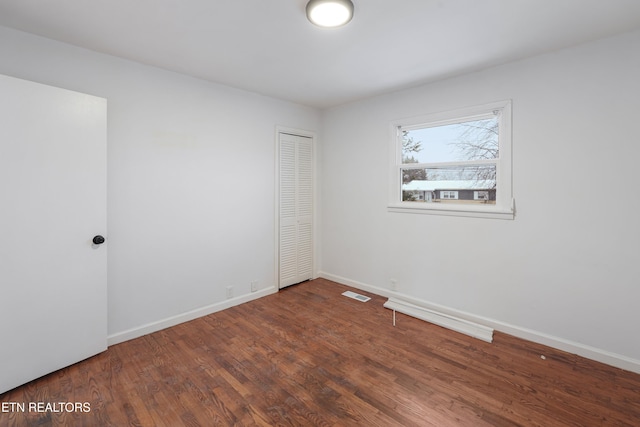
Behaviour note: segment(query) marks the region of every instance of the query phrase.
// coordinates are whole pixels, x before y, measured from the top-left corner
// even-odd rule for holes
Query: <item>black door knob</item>
[[[94,244],[99,245],[105,242],[105,238],[104,237],[100,235],[96,235],[92,240]]]

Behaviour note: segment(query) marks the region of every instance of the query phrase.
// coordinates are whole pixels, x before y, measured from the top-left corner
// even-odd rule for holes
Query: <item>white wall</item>
[[[640,309],[640,240],[638,183],[640,88],[640,31],[521,61],[331,109],[323,114],[322,243],[322,275],[390,296],[389,279],[396,278],[401,296],[458,310],[499,329],[632,369],[640,370]],[[397,119],[496,101],[513,99],[513,186],[518,211],[514,221],[387,213],[389,123]]]
[[[236,296],[259,296],[250,292],[250,281],[258,280],[263,293],[275,286],[274,196],[275,130],[277,125],[315,131],[319,123],[319,114],[316,110],[188,77],[0,27],[0,73],[104,97],[108,100],[108,277],[109,334],[113,343],[158,327],[145,325],[166,320],[192,310],[227,306],[226,287],[232,285]]]

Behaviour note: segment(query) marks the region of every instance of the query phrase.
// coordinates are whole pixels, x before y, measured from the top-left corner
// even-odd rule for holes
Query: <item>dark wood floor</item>
[[[321,279],[287,288],[279,293],[109,348],[102,354],[0,395],[0,402],[88,402],[91,412],[57,412],[35,413],[16,411],[0,413],[0,426],[233,426],[510,426],[640,426],[640,376],[496,332],[492,345],[398,313],[397,327],[392,326],[392,313],[381,306],[386,299],[371,294],[372,301],[363,303],[340,295],[349,288]]]

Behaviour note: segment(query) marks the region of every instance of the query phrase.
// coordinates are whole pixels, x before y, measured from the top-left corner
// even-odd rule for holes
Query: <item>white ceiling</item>
[[[480,69],[635,29],[640,27],[640,0],[355,0],[355,17],[349,25],[336,29],[321,29],[307,22],[304,11],[306,0],[0,0],[0,24],[86,48],[239,88],[311,106],[323,108]]]

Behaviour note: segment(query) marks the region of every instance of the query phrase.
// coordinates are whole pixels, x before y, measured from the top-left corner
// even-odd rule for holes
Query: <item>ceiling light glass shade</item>
[[[346,24],[352,19],[354,8],[353,3],[349,0],[310,0],[306,7],[307,18],[314,24],[323,27],[337,27]]]

